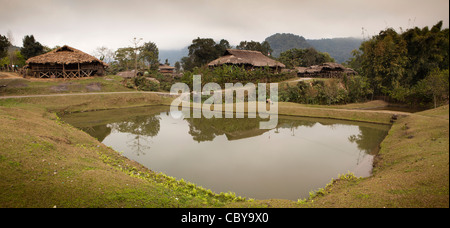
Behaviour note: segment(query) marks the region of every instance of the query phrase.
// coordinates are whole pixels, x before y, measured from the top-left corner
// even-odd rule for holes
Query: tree
[[[353,57],[351,58],[345,63],[343,64],[351,68],[360,74],[362,73],[362,57],[361,59],[362,52],[359,50],[356,49],[351,52],[351,53]]]
[[[405,75],[407,62],[408,60],[406,43],[396,31],[392,29],[387,29],[387,30],[380,32],[379,35],[375,36],[370,40],[363,42],[360,48],[363,54],[361,55],[362,73],[365,76],[369,78],[374,89],[375,94],[381,95],[389,95],[400,83]]]
[[[284,64],[289,68],[298,67],[308,67],[314,65],[319,65],[328,62],[336,62],[328,53],[322,53],[317,51],[313,48],[309,48],[307,49],[292,49],[284,52],[280,54],[280,56],[278,60]]]
[[[442,20],[430,29],[427,26],[421,29],[417,27],[408,30],[402,34],[402,38],[405,40],[407,49],[408,63],[405,67],[407,69],[404,84],[409,84],[413,85],[424,78],[436,68],[443,69],[449,69],[449,29],[442,30]]]
[[[179,73],[181,69],[181,65],[179,61],[178,61],[174,64],[175,70],[178,74]]]
[[[144,60],[144,61],[148,67],[149,70],[155,70],[158,68],[159,62],[159,50],[156,44],[152,42],[145,42],[141,48],[140,57],[140,59]]]
[[[142,38],[137,39],[139,38],[134,37],[132,41],[130,42],[132,42],[134,46],[133,48],[134,56],[133,55],[134,59],[135,66],[134,69],[135,70],[134,73],[135,74],[134,76],[136,77],[138,73],[137,67],[138,63],[138,56],[141,49],[141,45],[140,47],[139,44],[142,40]]]
[[[190,71],[196,67],[200,67],[216,59],[224,54],[225,50],[231,47],[228,41],[223,39],[216,43],[213,39],[209,38],[198,38],[193,40],[191,45],[188,47],[189,51],[189,56],[182,59],[181,62],[184,70]]]
[[[202,65],[206,64],[212,61],[218,57],[218,51],[217,53],[216,43],[213,39],[209,38],[198,38],[194,40],[193,40],[192,44],[188,47],[189,51],[189,56],[193,58],[194,65],[198,67]]]
[[[249,50],[258,51],[267,56],[271,55],[270,54],[273,50],[271,49],[270,44],[266,41],[265,41],[262,43],[261,43],[254,41],[246,42],[248,41],[243,41],[235,48],[242,50]]]
[[[98,57],[100,60],[105,62],[108,63],[112,62],[114,58],[114,52],[110,49],[104,46],[97,48],[94,53],[94,56]]]
[[[441,71],[436,69],[430,73],[427,77],[418,83],[420,88],[424,88],[424,93],[432,95],[433,99],[434,106],[436,109],[441,100],[447,100],[448,102],[449,96],[449,69]]]
[[[415,93],[412,89],[422,91],[419,87],[426,87],[422,81],[436,69],[445,70],[449,68],[449,29],[442,29],[442,21],[434,25],[430,30],[428,27],[420,28],[416,27],[401,33],[397,33],[394,29],[390,28],[380,32],[379,34],[362,43],[359,51],[354,51],[354,57],[349,63],[350,66],[369,79],[374,91],[374,95],[386,95],[399,101],[406,101],[411,98],[410,96]],[[414,100],[428,101],[426,93],[416,93],[422,97],[414,97]]]
[[[23,58],[28,59],[35,56],[40,55],[44,53],[44,46],[40,44],[40,43],[36,41],[33,35],[26,35],[23,39],[23,48],[21,48],[21,54],[25,57]]]
[[[131,66],[134,59],[134,52],[133,48],[128,47],[126,48],[120,48],[116,50],[114,59],[118,62],[120,68],[123,68],[127,70],[128,71],[130,66]]]
[[[24,66],[26,61],[25,59],[20,52],[21,51],[16,50],[11,53],[3,58],[0,59],[0,68],[6,65],[11,65],[9,64],[14,63],[14,65],[18,65],[20,67]]]
[[[10,45],[11,47],[11,44],[9,40],[8,40],[6,36],[0,35],[0,59],[7,56],[7,52]]]
[[[231,46],[229,42],[227,40],[223,39],[217,44],[216,45],[217,52],[219,56],[225,53],[226,50],[231,48]]]
[[[192,58],[188,56],[189,57],[183,57],[181,60],[181,65],[184,71],[190,71],[195,67],[193,62]]]

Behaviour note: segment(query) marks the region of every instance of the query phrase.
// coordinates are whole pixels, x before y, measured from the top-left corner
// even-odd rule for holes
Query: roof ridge
[[[233,51],[248,52],[258,53],[263,54],[259,51],[253,50],[251,50],[237,49],[227,49],[227,51]]]
[[[94,56],[72,47],[67,45],[63,46],[46,53],[30,58],[26,62],[27,64],[32,63],[40,63],[42,64],[47,63],[68,64],[80,62],[98,62],[106,66],[109,65]]]

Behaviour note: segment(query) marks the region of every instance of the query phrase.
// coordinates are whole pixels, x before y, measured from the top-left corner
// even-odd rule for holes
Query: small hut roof
[[[354,74],[354,75],[358,74],[356,71],[350,68],[346,68],[344,71],[344,73],[349,74]]]
[[[295,67],[295,69],[296,69],[298,73],[302,73],[302,74],[307,72],[307,69],[309,68],[305,67]]]
[[[321,68],[325,70],[338,71],[344,71],[346,69],[343,65],[336,63],[330,62],[326,62],[328,63],[323,63],[323,64],[319,66],[323,67]]]
[[[309,73],[319,73],[321,72],[323,68],[322,66],[314,65],[315,66],[311,66],[306,69],[306,72]]]
[[[56,49],[47,53],[27,59],[26,63],[28,64],[32,63],[37,64],[44,64],[48,63],[53,64],[63,64],[86,63],[93,63],[97,62],[102,64],[104,66],[108,66],[107,64],[93,56],[71,47],[66,45]]]
[[[223,56],[209,63],[208,66],[217,66],[225,64],[233,64],[237,65],[246,64],[252,65],[258,67],[266,67],[264,66],[285,68],[285,65],[264,55],[260,52],[256,51],[244,50],[231,49],[227,49]]]
[[[160,70],[172,70],[176,68],[165,64],[160,64],[159,67]]]
[[[357,74],[356,73],[353,69],[344,67],[343,65],[336,63],[328,62],[320,65],[315,65],[308,67],[296,67],[297,72],[301,74],[309,73],[310,74],[325,72],[334,71],[341,71],[345,73],[353,74]]]

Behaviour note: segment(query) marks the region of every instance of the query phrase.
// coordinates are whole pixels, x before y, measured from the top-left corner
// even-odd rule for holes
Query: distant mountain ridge
[[[273,50],[272,56],[279,57],[280,54],[285,51],[296,48],[303,49],[312,47],[321,52],[326,52],[330,54],[338,63],[342,63],[346,61],[353,56],[350,53],[354,50],[359,48],[363,40],[356,38],[343,38],[321,39],[313,40],[315,39],[306,39],[303,37],[298,35],[287,33],[278,33],[273,35],[266,38],[265,41],[269,42],[270,45]]]
[[[265,41],[267,41],[272,49],[273,50],[272,55],[273,56],[278,58],[282,52],[292,49],[296,48],[301,49],[311,48],[312,46],[307,41],[304,37],[292,34],[286,33],[278,33],[273,35],[266,38]]]
[[[325,52],[329,53],[331,57],[335,59],[337,63],[343,63],[353,57],[351,53],[353,50],[358,49],[363,41],[363,39],[353,38],[350,37],[346,38],[335,38],[329,39],[311,40],[307,40],[315,49],[321,52]]]

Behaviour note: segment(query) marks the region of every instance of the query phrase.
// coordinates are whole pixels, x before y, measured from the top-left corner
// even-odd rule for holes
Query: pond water
[[[71,114],[63,117],[64,121],[86,132],[130,159],[136,161],[154,171],[188,181],[212,190],[217,193],[224,192],[234,192],[239,196],[258,199],[284,199],[295,200],[309,197],[309,192],[323,187],[340,174],[351,172],[360,177],[365,177],[371,174],[373,158],[381,142],[386,136],[390,126],[346,121],[279,116],[277,128],[270,130],[259,130],[260,119],[195,119],[191,118],[179,119],[172,118],[167,107],[147,107],[128,109]]]

